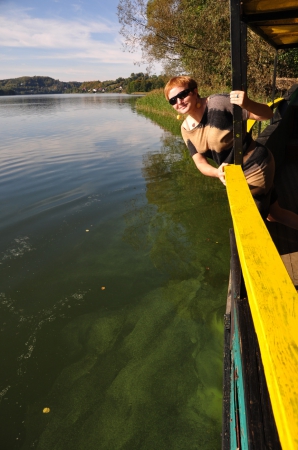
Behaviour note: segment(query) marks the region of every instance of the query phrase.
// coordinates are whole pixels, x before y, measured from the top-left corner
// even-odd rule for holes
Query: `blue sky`
[[[121,76],[126,78],[133,72],[146,71],[146,65],[137,66],[133,63],[141,60],[141,52],[131,53],[123,51],[122,38],[119,33],[120,26],[118,22],[117,11],[118,0],[0,0],[0,79],[39,75],[47,76],[64,81],[83,81],[115,79]]]

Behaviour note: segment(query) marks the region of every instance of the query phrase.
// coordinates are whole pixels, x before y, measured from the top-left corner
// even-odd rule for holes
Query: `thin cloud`
[[[82,6],[78,4],[73,4],[71,5],[73,9],[75,12],[80,11],[82,10]]]
[[[31,51],[31,58],[35,58],[53,60],[53,59],[62,60],[79,59],[84,60],[88,59],[105,63],[133,63],[136,59],[136,54],[124,53],[121,48],[121,41],[118,34],[118,25],[102,20],[86,22],[87,21],[80,21],[56,19],[32,18],[27,14],[24,13],[9,20],[7,17],[0,17],[0,46],[25,52]],[[34,55],[34,51],[38,51],[38,55]],[[8,58],[11,59],[11,55],[7,54]],[[2,56],[1,60],[7,58]],[[26,53],[22,54],[26,58]]]
[[[102,19],[92,22],[57,19],[32,18],[27,14],[21,14],[20,16],[6,17],[4,16],[0,17],[0,45],[4,47],[60,49],[75,48],[87,48],[91,45],[100,42],[100,35],[106,34],[112,35],[118,32],[119,26]],[[97,40],[93,36],[96,32]]]

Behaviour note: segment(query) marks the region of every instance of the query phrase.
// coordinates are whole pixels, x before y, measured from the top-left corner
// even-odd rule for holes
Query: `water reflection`
[[[126,94],[65,94],[50,94],[48,95],[25,95],[1,97],[0,117],[14,117],[28,115],[38,115],[36,116],[52,114],[61,111],[69,110],[106,108],[113,109],[115,104],[127,108],[131,108],[135,101],[135,96],[131,96]],[[5,109],[1,107],[5,105]]]
[[[203,176],[197,172],[185,150],[184,144],[178,139],[167,133],[163,139],[161,151],[157,152],[148,152],[143,157],[143,167],[142,171],[147,185],[146,195],[148,203],[139,207],[134,200],[131,210],[126,216],[127,226],[125,237],[132,245],[138,248],[147,244],[151,244],[151,256],[154,260],[154,264],[161,270],[166,271],[174,278],[184,279],[194,275],[198,269],[197,264],[205,260],[204,266],[208,268],[208,277],[213,276],[215,283],[222,281],[221,272],[227,273],[223,263],[228,252],[226,240],[223,233],[230,227],[230,219],[227,213],[227,200],[224,188],[214,180]],[[144,222],[147,227],[147,233],[144,237]]]

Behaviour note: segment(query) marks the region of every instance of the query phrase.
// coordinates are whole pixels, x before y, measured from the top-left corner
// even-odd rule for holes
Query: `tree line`
[[[114,80],[99,81],[101,80],[81,82],[64,82],[48,77],[41,76],[27,77],[22,77],[11,79],[0,80],[0,95],[11,95],[42,94],[65,93],[116,93],[123,92],[127,93],[142,92],[147,92],[164,87],[167,78],[161,75],[150,75],[146,73],[141,72],[137,73],[131,73],[130,77],[125,78],[121,77]]]
[[[87,92],[95,91],[102,92],[125,92],[129,94],[137,92],[147,92],[164,87],[167,80],[166,76],[160,75],[151,75],[147,73],[140,72],[138,73],[131,73],[130,77],[125,78],[121,77],[114,80],[85,82],[80,86],[80,90],[83,90]]]

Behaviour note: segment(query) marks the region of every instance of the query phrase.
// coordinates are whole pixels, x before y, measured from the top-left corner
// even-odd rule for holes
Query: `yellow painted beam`
[[[298,295],[263,221],[255,205],[241,167],[232,165],[225,168],[226,173],[227,191],[240,260],[248,296],[249,303],[258,340],[267,383],[280,440],[283,450],[298,450]]]
[[[274,100],[274,103],[272,102],[267,103],[268,106],[270,107],[274,106],[274,108],[277,107],[280,102],[284,100],[285,99],[281,97]],[[248,119],[247,122],[247,132],[251,132],[250,131],[254,125],[257,121],[252,119]]]

